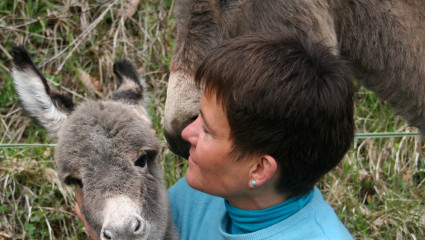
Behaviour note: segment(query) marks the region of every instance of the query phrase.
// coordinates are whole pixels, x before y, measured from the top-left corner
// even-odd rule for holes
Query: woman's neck
[[[243,194],[237,196],[227,197],[225,198],[231,206],[239,208],[245,210],[259,210],[268,208],[274,206],[283,202],[289,199],[284,195],[277,192],[274,187],[261,186],[263,187],[255,188],[251,189],[250,191]]]

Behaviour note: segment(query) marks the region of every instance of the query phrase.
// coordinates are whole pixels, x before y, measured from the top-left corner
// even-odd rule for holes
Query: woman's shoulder
[[[308,207],[312,209],[312,223],[313,223],[311,227],[316,229],[324,235],[322,236],[328,237],[325,239],[353,239],[351,235],[347,229],[343,224],[337,215],[332,207],[329,203],[325,201],[320,190],[315,186],[314,193],[314,197],[308,205]]]
[[[176,227],[182,239],[202,239],[206,236],[212,236],[214,237],[209,239],[219,239],[220,237],[218,230],[218,226],[225,212],[224,198],[222,198],[203,193],[190,187],[185,178],[182,178],[168,190],[172,216]]]
[[[169,199],[172,208],[177,207],[182,208],[182,206],[189,206],[192,210],[194,206],[202,207],[204,205],[213,206],[225,210],[224,202],[223,198],[207,194],[192,188],[188,184],[185,177],[176,182],[168,191]]]
[[[217,198],[217,197],[207,194],[197,190],[190,187],[186,180],[186,177],[183,177],[175,183],[172,187],[168,189],[168,193],[170,200],[171,201],[177,199],[187,198],[190,197],[189,199],[184,199],[189,201],[194,198],[199,199],[206,199]]]

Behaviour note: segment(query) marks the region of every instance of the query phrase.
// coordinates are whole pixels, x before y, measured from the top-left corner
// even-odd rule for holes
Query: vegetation
[[[72,95],[76,103],[91,98],[108,98],[117,85],[112,72],[113,60],[126,58],[135,63],[141,75],[146,78],[150,98],[149,109],[161,146],[159,159],[163,164],[168,187],[184,175],[186,166],[185,161],[171,153],[167,147],[163,133],[163,115],[169,67],[175,36],[175,25],[173,13],[174,0],[109,0],[99,1],[77,0],[68,1],[64,0],[47,1],[43,0],[0,1],[0,137],[2,146],[0,150],[0,239],[86,239],[83,227],[72,211],[74,203],[73,188],[59,182],[55,171],[54,146],[30,147],[5,147],[6,144],[25,143],[56,143],[47,134],[24,115],[20,109],[10,76],[11,66],[11,49],[13,45],[25,45],[53,86]],[[318,185],[339,216],[356,239],[425,239],[425,166],[423,145],[418,137],[393,137],[389,138],[356,138],[353,146],[339,166],[324,177]],[[359,86],[356,96],[356,132],[412,132],[417,130],[409,127],[370,92]]]

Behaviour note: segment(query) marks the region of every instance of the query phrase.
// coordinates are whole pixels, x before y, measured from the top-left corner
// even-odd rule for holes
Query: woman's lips
[[[190,163],[197,165],[198,165],[193,159],[191,156],[191,154],[188,159],[190,165]]]

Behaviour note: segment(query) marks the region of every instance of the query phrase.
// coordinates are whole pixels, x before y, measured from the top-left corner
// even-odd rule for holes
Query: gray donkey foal
[[[151,127],[151,122],[143,105],[144,90],[137,73],[130,63],[124,60],[114,63],[114,71],[121,86],[114,92],[112,100],[100,101],[87,101],[76,107],[70,98],[50,88],[45,78],[35,66],[26,50],[22,47],[13,48],[14,58],[13,80],[22,105],[25,111],[58,140],[55,156],[60,179],[67,184],[79,184],[83,190],[82,212],[88,223],[98,235],[102,239],[177,239],[171,219],[168,200],[161,167],[155,159],[160,146]]]

